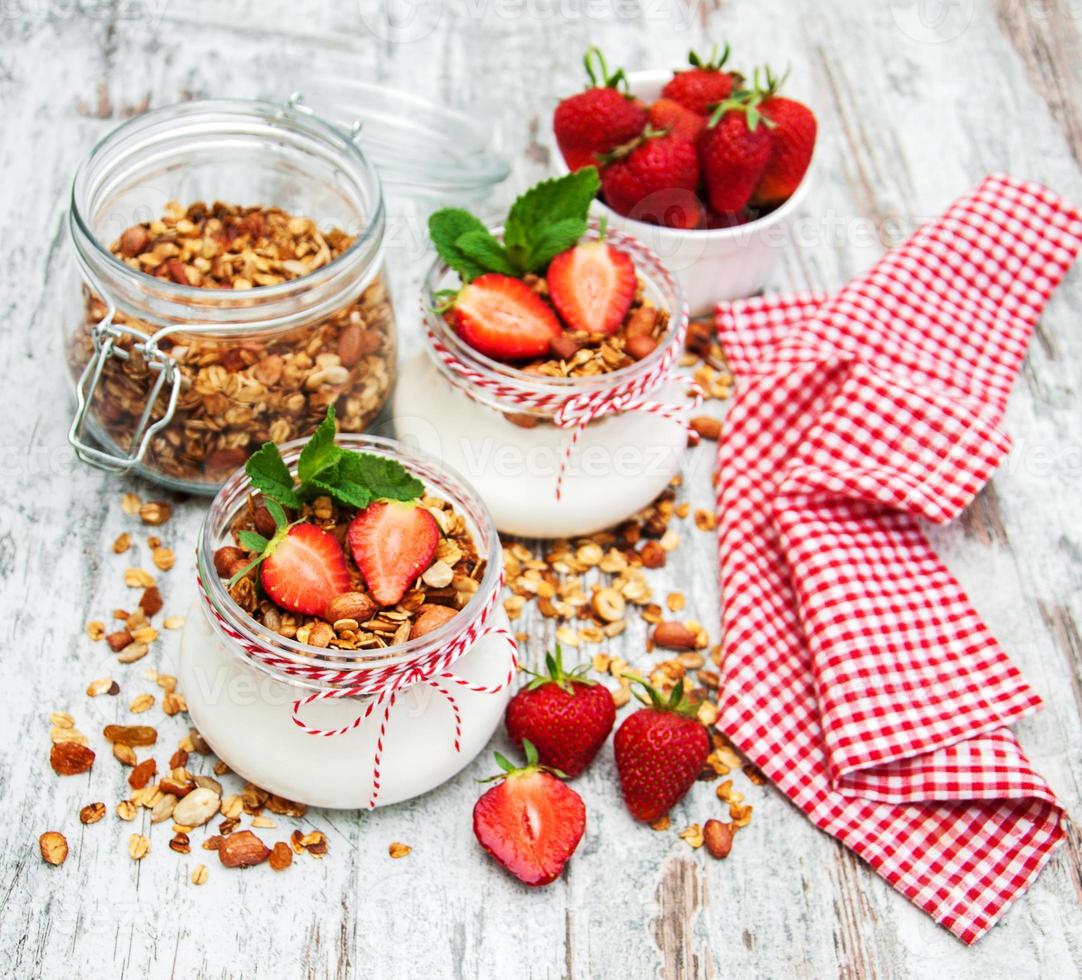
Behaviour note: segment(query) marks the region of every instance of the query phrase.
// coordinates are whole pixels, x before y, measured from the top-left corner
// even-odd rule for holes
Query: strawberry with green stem
[[[739,92],[715,107],[699,143],[699,153],[708,199],[715,211],[723,215],[739,212],[747,206],[765,170],[771,154],[770,130],[775,124],[761,112],[762,92],[755,90]]]
[[[518,768],[498,752],[494,757],[503,772],[483,782],[501,780],[477,800],[473,812],[473,829],[478,842],[491,856],[522,882],[533,887],[549,884],[559,876],[581,840],[585,827],[585,807],[580,796],[560,780],[561,773],[540,764],[536,747],[528,739],[523,742],[527,765]]]
[[[672,227],[694,228],[701,222],[702,207],[695,193],[700,174],[699,160],[693,144],[674,135],[648,127],[640,138],[615,150],[606,157],[601,178],[606,203],[619,214]]]
[[[509,737],[519,746],[532,741],[542,763],[560,770],[572,778],[582,773],[596,756],[615,724],[615,704],[611,694],[605,686],[585,676],[586,664],[570,670],[564,670],[561,647],[557,645],[554,653],[546,656],[546,673],[533,673],[533,679],[512,698],[506,710],[505,723]]]
[[[676,684],[667,700],[652,686],[637,678],[630,678],[645,689],[649,699],[639,698],[647,705],[627,717],[617,730],[614,741],[614,753],[623,797],[632,816],[641,821],[652,822],[663,816],[682,799],[697,779],[710,752],[710,740],[705,727],[696,719],[696,708],[684,697],[682,680]]]
[[[764,117],[770,120],[770,152],[768,161],[751,198],[751,205],[764,208],[778,206],[793,194],[805,176],[813,155],[817,133],[817,120],[811,110],[801,102],[777,95],[788,75],[788,70],[780,79],[773,76],[770,67],[765,67],[765,85],[762,90],[759,108]]]
[[[708,116],[713,106],[730,97],[740,79],[739,74],[722,71],[730,53],[730,48],[727,43],[722,51],[714,46],[708,59],[703,59],[694,51],[689,52],[688,61],[692,67],[675,73],[673,78],[662,88],[662,97],[677,103],[701,116]]]
[[[591,84],[586,90],[561,101],[554,112],[553,129],[557,144],[569,168],[574,171],[598,162],[598,157],[641,133],[646,123],[646,113],[641,103],[627,93],[627,83],[622,68],[611,74],[598,47],[590,47],[585,54],[584,63]]]

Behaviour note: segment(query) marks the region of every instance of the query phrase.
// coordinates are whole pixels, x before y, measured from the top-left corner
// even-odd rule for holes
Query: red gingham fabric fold
[[[1039,313],[1082,245],[1082,216],[1042,187],[994,175],[837,294],[762,298],[718,306],[717,327],[738,383],[719,446],[718,526],[725,654],[718,725],[816,824],[855,850],[890,883],[967,943],[976,941],[1032,881],[1064,836],[1064,812],[1006,727],[1041,705],[929,545],[919,522],[949,522],[969,504],[1010,448],[999,424]]]

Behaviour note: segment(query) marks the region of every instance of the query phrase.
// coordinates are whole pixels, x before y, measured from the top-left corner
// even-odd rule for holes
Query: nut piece
[[[715,859],[723,859],[728,856],[731,850],[733,836],[731,828],[717,819],[709,819],[703,827],[703,838],[706,849]]]
[[[204,787],[198,787],[185,795],[175,806],[172,815],[175,822],[190,827],[195,827],[204,825],[218,812],[221,801],[219,795],[212,790]]]
[[[129,785],[134,789],[142,789],[146,787],[152,777],[156,774],[157,768],[156,762],[152,757],[139,763],[133,767],[128,779]]]
[[[271,851],[269,858],[270,867],[275,871],[281,871],[287,868],[291,865],[293,858],[293,854],[291,849],[285,842],[279,841],[274,846]]]
[[[451,584],[454,574],[452,567],[443,560],[436,560],[422,575],[422,581],[427,585],[433,588],[443,588]]]
[[[696,635],[681,623],[674,621],[663,621],[656,626],[653,636],[653,640],[656,645],[665,649],[680,650],[690,650],[696,648]]]
[[[652,569],[656,569],[662,567],[666,564],[667,557],[665,551],[657,541],[651,540],[645,543],[642,548],[640,554],[644,567]]]
[[[625,349],[628,355],[637,361],[641,360],[652,354],[657,347],[657,341],[649,336],[638,335],[640,336],[628,337],[625,343]]]
[[[599,618],[607,622],[614,622],[623,619],[626,611],[626,602],[622,594],[612,587],[605,587],[598,590],[592,597],[591,606]]]
[[[39,836],[39,846],[42,859],[48,864],[57,866],[63,863],[68,854],[68,845],[66,839],[62,833],[55,831],[48,831]]]
[[[155,824],[163,822],[171,817],[177,803],[177,797],[171,793],[165,793],[154,805],[151,810],[151,823]]]
[[[698,435],[704,439],[715,441],[719,438],[721,429],[721,420],[711,416],[698,416],[690,419],[690,426]]]
[[[450,607],[434,604],[423,604],[419,609],[410,632],[410,639],[421,637],[445,624],[457,614],[457,610]]]
[[[391,843],[388,848],[389,856],[393,859],[398,859],[406,856],[411,853],[412,849],[409,845],[396,841]]]
[[[230,835],[223,840],[218,850],[219,858],[223,866],[231,868],[244,867],[249,867],[260,864],[268,858],[271,852],[265,845],[263,841],[250,831],[244,830]]]
[[[137,861],[142,859],[149,852],[150,844],[148,838],[140,834],[132,834],[129,839],[128,852],[131,858]]]
[[[106,805],[102,802],[96,802],[82,807],[79,814],[80,821],[85,825],[93,824],[101,820],[106,815]]]
[[[193,870],[191,876],[192,884],[198,886],[204,884],[208,878],[208,871],[204,864],[198,864]]]
[[[50,753],[50,763],[55,772],[59,775],[72,775],[79,774],[89,771],[93,764],[95,757],[94,751],[87,747],[76,742],[60,742],[53,744]]]
[[[335,597],[328,605],[324,618],[331,623],[344,619],[351,619],[357,622],[362,623],[372,618],[376,611],[376,604],[372,598],[362,592],[346,592]]]

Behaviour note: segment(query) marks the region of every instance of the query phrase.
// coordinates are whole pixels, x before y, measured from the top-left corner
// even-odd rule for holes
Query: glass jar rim
[[[254,486],[242,467],[221,486],[201,524],[197,552],[197,571],[213,609],[247,641],[272,649],[276,657],[298,667],[339,670],[348,665],[381,670],[409,662],[422,653],[439,650],[462,633],[479,616],[486,603],[491,602],[502,578],[502,547],[493,519],[477,492],[460,474],[441,461],[406,449],[395,440],[366,434],[338,433],[335,444],[395,459],[425,484],[426,493],[435,490],[471,521],[487,546],[485,571],[471,600],[448,621],[423,636],[376,650],[334,650],[314,646],[281,636],[257,623],[235,602],[215,570],[213,561],[216,517],[226,529]],[[293,468],[307,439],[299,439],[282,444],[279,448],[287,465]],[[251,660],[252,665],[267,671],[280,680],[306,687],[304,682]],[[237,641],[230,637],[224,638],[235,646]]]
[[[183,305],[234,296],[256,306],[295,296],[330,280],[354,264],[379,233],[384,222],[385,208],[379,176],[355,141],[339,127],[308,110],[303,111],[283,103],[254,99],[203,99],[166,105],[127,120],[101,137],[78,166],[72,181],[69,203],[69,223],[73,242],[85,266],[92,254],[100,266],[136,289],[151,287],[167,301]],[[89,226],[86,214],[92,203],[88,183],[95,164],[99,166],[107,153],[118,150],[128,141],[149,135],[156,127],[203,115],[209,120],[217,113],[234,117],[278,122],[297,134],[311,136],[337,155],[337,161],[358,185],[369,184],[376,202],[375,209],[349,247],[322,267],[286,282],[239,291],[218,287],[191,286],[160,278],[123,263]]]
[[[637,273],[659,292],[664,288],[672,294],[672,300],[665,305],[671,321],[663,341],[646,357],[618,370],[588,376],[554,377],[532,374],[484,355],[463,341],[443,316],[437,313],[436,293],[440,283],[452,269],[437,255],[421,287],[422,314],[429,329],[460,360],[472,369],[487,375],[492,381],[519,387],[523,392],[538,395],[568,395],[607,390],[649,375],[671,352],[672,346],[683,343],[688,320],[688,310],[683,289],[657,256],[644,244],[632,235],[611,228],[606,231],[605,240],[631,251]],[[591,218],[584,241],[600,241],[600,222]],[[488,230],[498,239],[502,234],[503,225],[491,225]]]

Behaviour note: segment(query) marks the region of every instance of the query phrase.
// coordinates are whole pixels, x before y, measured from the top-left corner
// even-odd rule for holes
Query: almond
[[[420,608],[410,631],[410,639],[415,639],[433,631],[451,620],[457,614],[457,610],[447,606],[432,604],[424,604]]]
[[[625,336],[630,339],[636,337],[652,337],[657,323],[658,315],[656,308],[641,306],[631,311],[625,329]]]
[[[656,645],[665,649],[680,650],[688,650],[696,648],[696,635],[681,623],[673,621],[663,621],[656,626],[653,636],[653,640]]]
[[[625,345],[625,349],[628,355],[637,361],[644,359],[655,351],[657,347],[657,343],[651,336],[636,336],[627,338]]]
[[[238,561],[245,560],[246,556],[238,547],[225,546],[215,551],[213,558],[215,570],[220,577],[224,578],[230,576],[232,568]]]
[[[733,835],[729,826],[716,819],[709,819],[703,827],[703,838],[706,849],[715,859],[722,859],[728,856],[731,850]]]
[[[690,427],[704,439],[715,441],[719,438],[721,429],[721,423],[720,419],[710,416],[698,416],[690,420]]]
[[[114,652],[119,652],[133,642],[133,635],[126,629],[107,634],[105,638],[107,643]]]
[[[145,590],[139,601],[139,607],[143,610],[147,617],[151,617],[160,612],[164,605],[159,589],[155,585],[150,585]]]
[[[579,351],[581,344],[568,334],[564,333],[551,341],[550,348],[553,355],[563,360],[567,360],[573,357]]]
[[[58,866],[64,862],[68,854],[68,844],[63,834],[56,831],[48,831],[39,836],[39,847],[42,859],[50,865]]]
[[[75,775],[89,771],[93,764],[95,757],[94,751],[87,747],[76,742],[62,742],[53,744],[50,753],[50,763],[55,772],[59,775]]]
[[[508,422],[520,428],[531,429],[539,425],[541,420],[539,416],[532,415],[528,413],[503,413]]]
[[[373,599],[363,592],[347,592],[339,595],[329,602],[323,618],[332,623],[344,619],[352,619],[358,623],[362,623],[372,618],[376,611],[376,605]]]
[[[198,787],[179,800],[172,814],[175,822],[190,827],[195,827],[204,825],[218,812],[220,804],[220,797],[213,790],[202,787]]]
[[[231,868],[242,868],[257,865],[266,860],[271,853],[262,840],[250,831],[244,830],[233,834],[223,839],[218,850],[219,858],[223,866]]]

